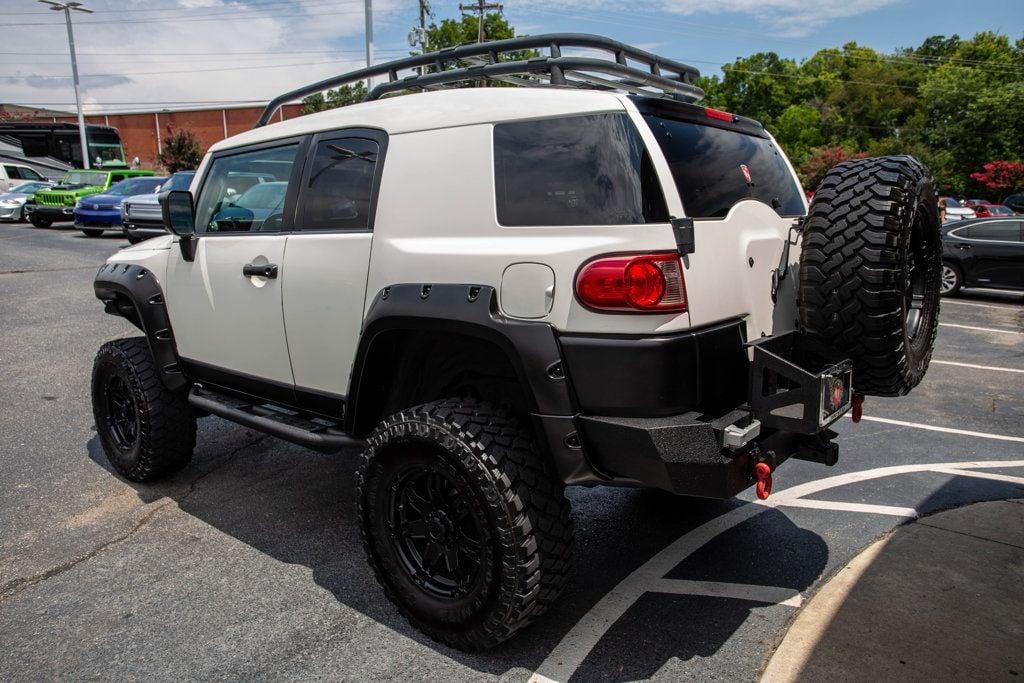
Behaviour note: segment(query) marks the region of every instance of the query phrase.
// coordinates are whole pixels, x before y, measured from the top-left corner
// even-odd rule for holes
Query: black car
[[[941,294],[945,296],[957,293],[961,287],[979,287],[1014,290],[1024,290],[1024,219],[995,219],[987,218],[950,223],[942,226],[943,264]]]
[[[1024,214],[1024,194],[1014,194],[1007,197],[1003,202],[1004,205],[1014,210],[1015,213],[1020,214]]]

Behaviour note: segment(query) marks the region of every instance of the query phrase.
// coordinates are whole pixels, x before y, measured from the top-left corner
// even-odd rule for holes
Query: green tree
[[[162,150],[157,158],[159,162],[170,174],[182,170],[189,170],[197,168],[203,157],[204,151],[198,139],[190,129],[181,129],[162,140]]]
[[[317,93],[302,99],[303,109],[303,115],[354,104],[363,101],[367,95],[367,89],[363,80],[352,84],[343,85],[336,89],[329,89],[325,97],[324,93]]]
[[[447,47],[453,47],[465,44],[476,43],[478,38],[479,14],[465,14],[459,19],[443,19],[440,24],[433,22],[427,27],[427,51],[434,51]],[[515,37],[515,30],[500,13],[486,13],[484,17],[484,35],[485,41],[501,40]]]

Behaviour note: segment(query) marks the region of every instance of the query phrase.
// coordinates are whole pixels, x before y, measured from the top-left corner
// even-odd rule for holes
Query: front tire
[[[372,432],[357,475],[357,500],[361,532],[368,559],[385,593],[412,625],[439,642],[462,650],[478,650],[498,645],[545,612],[560,592],[570,568],[573,552],[573,529],[563,485],[536,450],[529,430],[507,413],[469,399],[451,399],[426,404],[389,416]]]
[[[174,473],[185,467],[191,459],[196,437],[196,417],[184,394],[172,392],[163,386],[146,340],[140,337],[110,341],[101,347],[95,358],[92,379],[92,399],[95,422],[100,441],[111,465],[125,478],[137,482],[154,481]]]
[[[30,219],[31,223],[37,228],[41,228],[43,229],[50,228],[52,224],[52,220],[51,219],[40,216],[36,213],[32,213]]]
[[[82,231],[85,236],[93,238],[98,237],[102,235],[104,231],[99,229],[83,229]]]
[[[963,277],[960,268],[953,264],[948,262],[942,262],[942,268],[940,294],[942,297],[956,295],[962,287],[963,281]]]
[[[800,327],[809,335],[853,359],[855,388],[861,393],[879,396],[904,396],[922,380],[929,364],[938,325],[941,251],[937,205],[930,173],[918,160],[907,155],[845,161],[829,171],[815,193],[804,228],[800,270]]]

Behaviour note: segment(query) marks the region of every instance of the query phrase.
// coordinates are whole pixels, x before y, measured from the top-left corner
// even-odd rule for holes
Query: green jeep
[[[81,197],[102,192],[112,185],[126,178],[155,175],[154,171],[118,169],[119,170],[72,170],[67,172],[59,185],[37,192],[34,198],[25,205],[25,213],[34,226],[47,229],[56,220],[72,220],[75,203]]]

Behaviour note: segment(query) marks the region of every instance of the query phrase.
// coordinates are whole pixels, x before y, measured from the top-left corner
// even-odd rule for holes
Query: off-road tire
[[[847,161],[830,170],[816,191],[804,226],[799,295],[801,329],[811,336],[830,345],[854,361],[853,387],[861,393],[882,396],[904,395],[921,381],[929,364],[938,323],[941,250],[937,204],[930,173],[918,160],[907,155]]]
[[[962,270],[953,263],[942,262],[942,284],[940,290],[941,296],[954,296],[961,290],[963,283],[963,277]]]
[[[196,417],[184,393],[171,392],[160,381],[157,368],[146,340],[140,336],[108,342],[101,347],[95,358],[92,377],[92,399],[95,422],[102,447],[115,470],[127,479],[137,482],[155,481],[185,467],[191,459],[196,437]],[[133,412],[135,428],[131,428],[131,418],[124,416]],[[130,408],[117,409],[130,403]]]
[[[362,538],[369,562],[385,593],[413,626],[445,645],[472,652],[499,644],[547,611],[565,583],[573,557],[573,526],[563,484],[536,449],[530,430],[504,411],[471,399],[448,399],[421,405],[387,417],[370,436],[356,476],[358,513]],[[416,579],[400,540],[407,521],[395,523],[399,487],[422,470],[447,482],[448,491],[480,533],[480,559],[470,586],[452,596],[440,597],[428,588],[428,579]]]
[[[42,217],[35,213],[30,214],[30,223],[37,228],[41,228],[43,229],[50,228],[52,224],[52,220],[48,218]]]
[[[85,236],[94,238],[102,236],[104,231],[100,229],[83,229],[82,231]]]

